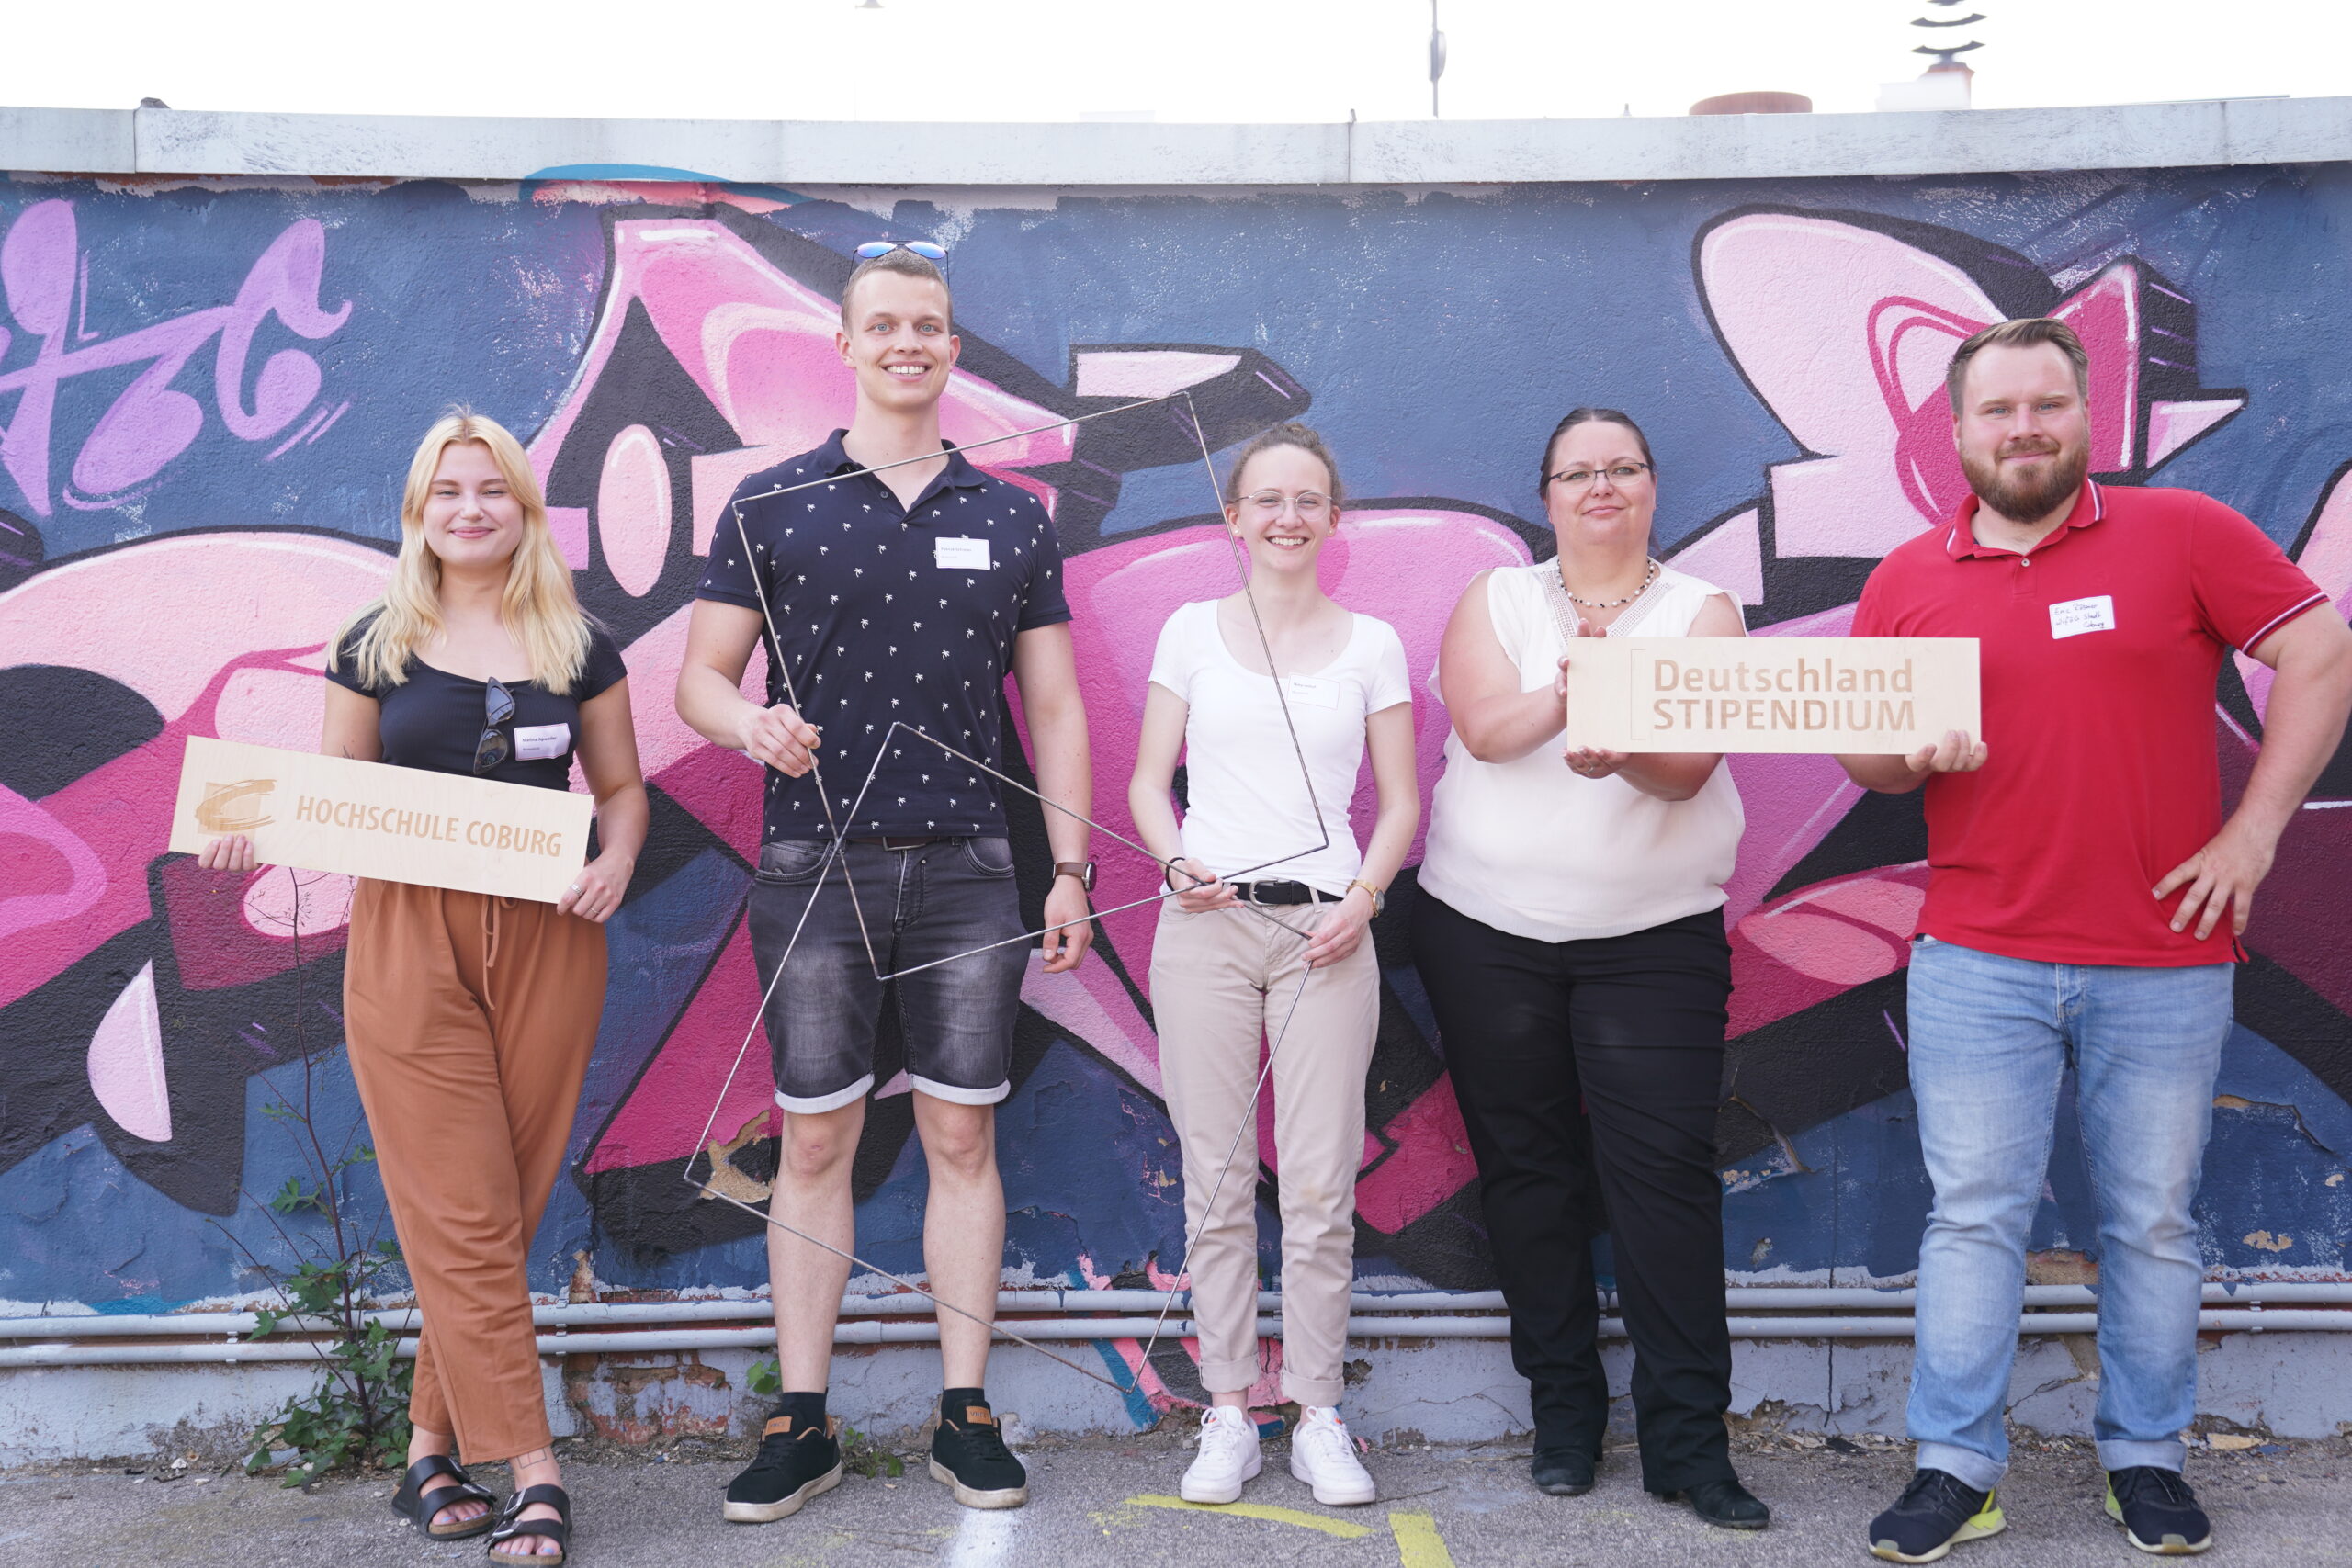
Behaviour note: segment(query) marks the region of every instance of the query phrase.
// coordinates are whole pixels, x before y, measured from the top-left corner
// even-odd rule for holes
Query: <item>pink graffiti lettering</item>
[[[200,400],[173,386],[191,359],[217,337],[213,395],[221,422],[240,440],[257,442],[285,430],[319,394],[323,375],[311,355],[289,348],[267,355],[247,389],[247,368],[260,330],[272,316],[299,337],[317,341],[334,334],[351,315],[349,301],[330,311],[320,304],[326,236],[319,222],[306,218],[288,226],[254,263],[232,303],[196,310],[112,338],[78,330],[89,304],[73,205],[55,199],[28,207],[0,243],[0,292],[17,328],[40,344],[32,362],[0,376],[0,395],[17,394],[17,408],[0,433],[0,462],[34,513],[46,517],[52,510],[51,464],[59,389],[71,378],[127,367],[144,366],[84,436],[72,463],[66,502],[86,508],[107,503],[153,478],[194,442],[205,422]],[[0,325],[0,361],[5,361],[12,334]],[[74,309],[77,285],[83,295],[80,319]]]

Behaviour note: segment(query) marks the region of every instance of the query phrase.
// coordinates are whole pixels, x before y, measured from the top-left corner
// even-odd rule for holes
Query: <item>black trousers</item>
[[[1479,1170],[1489,1241],[1512,1320],[1513,1365],[1530,1382],[1536,1445],[1600,1454],[1608,1416],[1591,1243],[1599,1229],[1611,1231],[1620,1301],[1635,1357],[1632,1384],[1645,1487],[1667,1492],[1733,1474],[1724,1418],[1731,1393],[1719,1179],[1713,1158],[1730,989],[1730,953],[1719,910],[1622,936],[1552,944],[1500,932],[1422,893],[1413,913],[1413,945]]]

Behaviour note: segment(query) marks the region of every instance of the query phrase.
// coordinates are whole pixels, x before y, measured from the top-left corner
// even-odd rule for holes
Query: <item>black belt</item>
[[[1261,905],[1281,906],[1339,901],[1339,897],[1324,893],[1304,883],[1289,880],[1262,880],[1255,882],[1236,882],[1231,885],[1243,900]]]
[[[940,842],[949,841],[950,836],[933,836],[875,837],[854,838],[851,842],[877,847],[888,851],[907,851],[924,847]]]

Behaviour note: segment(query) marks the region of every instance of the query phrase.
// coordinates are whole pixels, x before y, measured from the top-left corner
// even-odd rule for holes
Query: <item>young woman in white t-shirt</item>
[[[1226,524],[1249,552],[1250,593],[1181,605],[1163,627],[1153,663],[1129,805],[1139,832],[1179,891],[1162,906],[1150,974],[1166,1100],[1183,1153],[1193,1314],[1200,1325],[1201,1374],[1211,1399],[1181,1495],[1198,1503],[1232,1503],[1261,1465],[1246,1393],[1257,1380],[1256,1135],[1243,1131],[1266,1042],[1280,1040],[1272,1068],[1283,1242],[1283,1393],[1304,1408],[1289,1466],[1324,1505],[1372,1503],[1376,1492],[1337,1415],[1352,1274],[1353,1188],[1363,1145],[1364,1089],[1379,1014],[1379,975],[1367,931],[1411,843],[1419,817],[1409,685],[1402,643],[1389,625],[1333,603],[1317,582],[1317,556],[1340,522],[1340,479],[1320,436],[1304,425],[1286,423],[1246,446],[1226,486]],[[1368,749],[1379,803],[1368,847],[1360,854],[1349,807]],[[1181,829],[1170,797],[1180,750],[1187,759],[1186,812]]]

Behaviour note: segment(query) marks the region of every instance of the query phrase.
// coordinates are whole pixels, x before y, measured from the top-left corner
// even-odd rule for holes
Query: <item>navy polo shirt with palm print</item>
[[[794,779],[769,769],[763,827],[767,841],[827,840],[837,822],[843,836],[1001,836],[1007,831],[998,784],[986,774],[905,731],[890,733],[894,719],[993,768],[1003,769],[1001,694],[1019,633],[1069,621],[1057,538],[1042,502],[1028,491],[983,472],[948,444],[946,466],[909,506],[845,454],[839,430],[820,447],[746,479],[718,518],[698,597],[761,611],[763,591],[773,634],[766,689],[770,704],[794,702],[825,737],[817,757],[828,800],[820,795],[816,773]],[[781,496],[765,492],[821,480]]]

